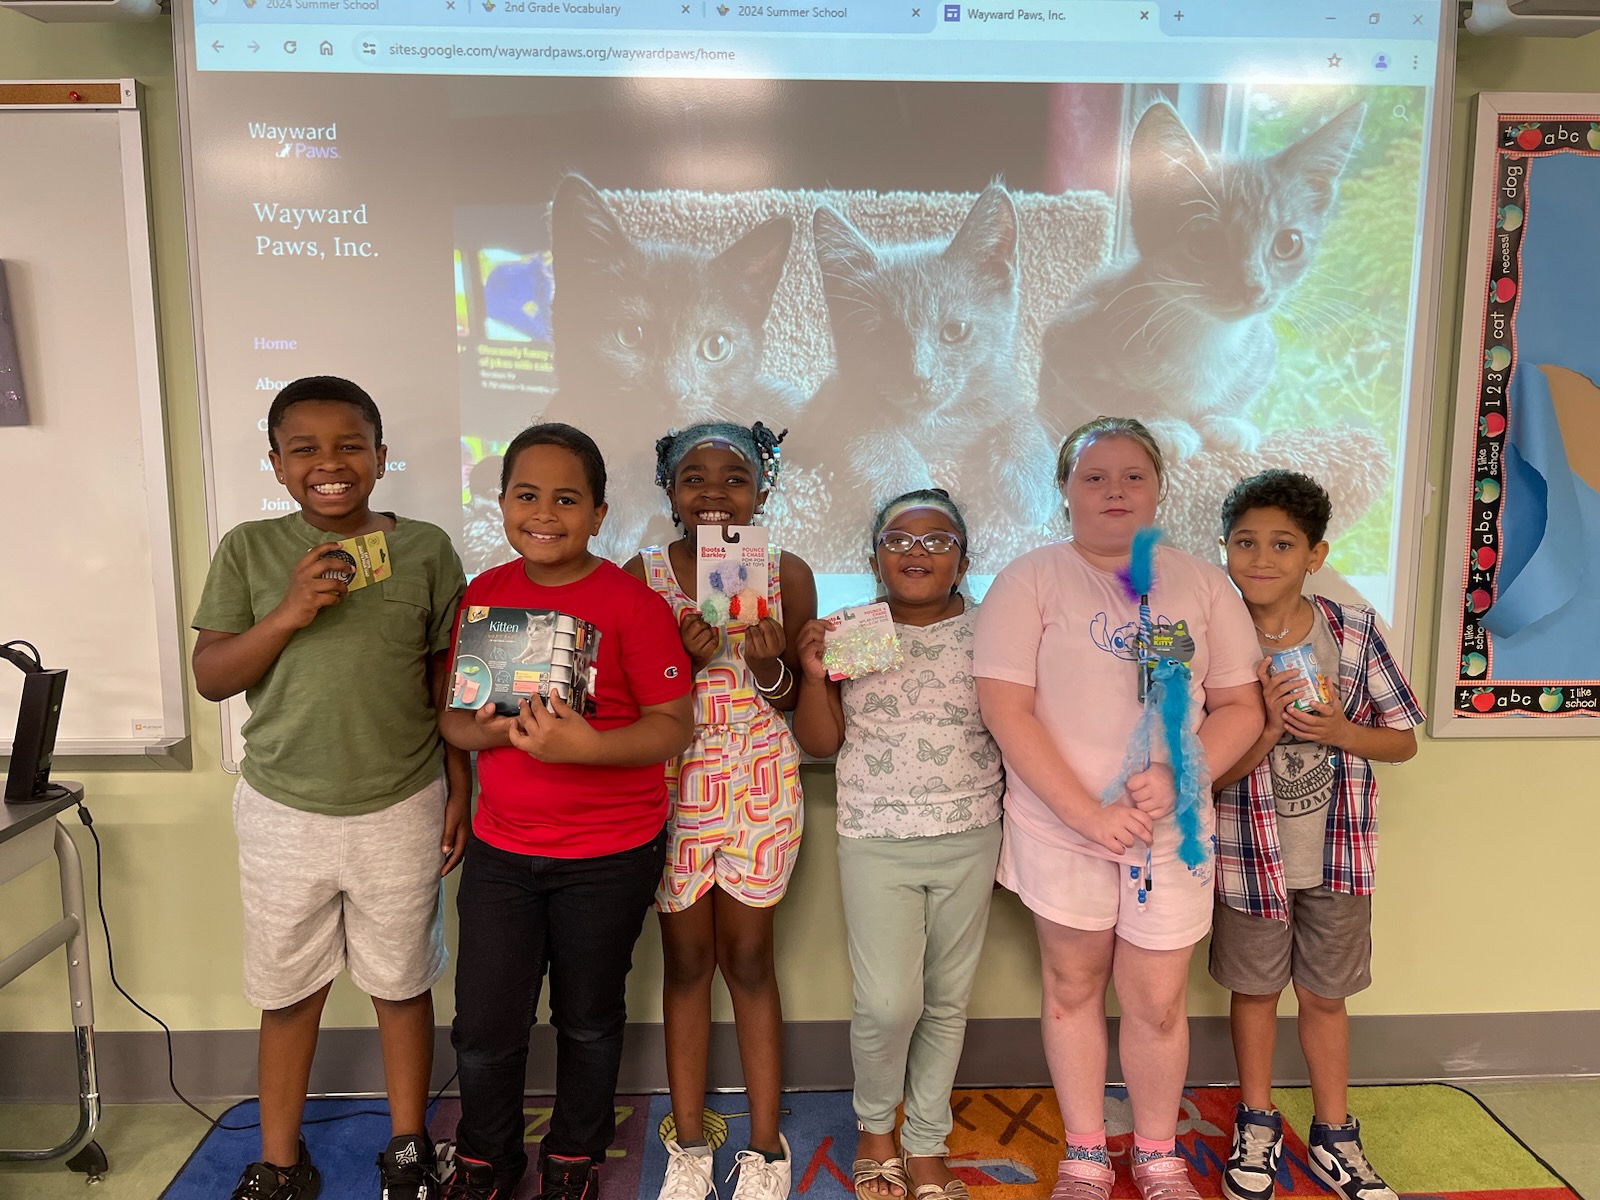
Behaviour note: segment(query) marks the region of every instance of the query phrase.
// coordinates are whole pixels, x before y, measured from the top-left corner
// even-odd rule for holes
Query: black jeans
[[[664,831],[645,844],[616,854],[583,860],[518,855],[471,838],[458,894],[460,936],[456,976],[456,1013],[451,1034],[459,1071],[461,1112],[456,1141],[460,1154],[492,1164],[497,1182],[512,1187],[528,1167],[523,1110],[529,1042],[542,980],[548,968],[557,1051],[555,1106],[543,1147],[546,1154],[604,1160],[615,1133],[614,1104],[626,1020],[625,985],[635,944],[663,872],[667,839]]]

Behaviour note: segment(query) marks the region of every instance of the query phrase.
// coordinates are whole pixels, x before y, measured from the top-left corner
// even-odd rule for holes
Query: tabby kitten
[[[844,519],[869,524],[876,502],[902,492],[935,484],[955,492],[978,524],[1045,525],[1054,511],[1051,444],[1013,370],[1019,301],[1019,221],[1007,189],[996,182],[981,193],[951,241],[877,246],[827,205],[813,215],[814,250],[822,279],[836,356],[836,372],[820,387],[807,410],[807,425],[825,431],[841,451],[835,462],[835,501],[850,491]]]
[[[1039,391],[1041,410],[1066,430],[1099,414],[1140,417],[1179,457],[1194,454],[1207,445],[1253,452],[1261,434],[1244,413],[1274,375],[1277,347],[1269,316],[1308,270],[1336,197],[1337,183],[1353,148],[1365,106],[1348,108],[1296,143],[1267,158],[1208,157],[1167,102],[1156,102],[1141,118],[1129,143],[1128,186],[1135,256],[1102,272],[1052,323],[1044,336]]]

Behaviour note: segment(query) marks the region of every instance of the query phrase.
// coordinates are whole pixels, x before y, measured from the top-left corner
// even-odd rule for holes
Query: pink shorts
[[[1065,927],[1086,931],[1115,930],[1118,937],[1134,946],[1153,951],[1185,949],[1197,943],[1210,930],[1213,904],[1213,862],[1209,859],[1193,871],[1175,859],[1154,866],[1154,883],[1142,905],[1126,863],[1044,843],[1006,823],[997,872],[998,883],[1019,895],[1028,909],[1040,917]]]

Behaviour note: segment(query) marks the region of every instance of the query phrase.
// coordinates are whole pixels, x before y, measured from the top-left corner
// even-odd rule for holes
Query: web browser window
[[[538,419],[564,419],[593,433],[608,458],[611,509],[595,548],[617,560],[677,535],[654,477],[655,440],[669,429],[718,418],[785,428],[782,474],[762,515],[774,539],[817,571],[822,611],[870,597],[869,523],[882,500],[915,486],[945,487],[967,510],[975,591],[1015,555],[1070,532],[1054,479],[1055,453],[1068,431],[1099,413],[1140,416],[1166,449],[1171,487],[1158,519],[1170,543],[1215,560],[1220,499],[1240,476],[1274,466],[1306,471],[1327,485],[1335,504],[1330,565],[1339,587],[1406,627],[1416,556],[1440,183],[1432,176],[1455,6],[1438,2],[1059,0],[1000,5],[896,0],[727,4],[698,0],[182,0],[183,106],[214,532],[293,507],[267,470],[264,416],[274,391],[299,374],[340,373],[363,383],[383,408],[390,464],[379,502],[449,529],[472,573],[510,557],[498,516],[499,456],[515,432]]]

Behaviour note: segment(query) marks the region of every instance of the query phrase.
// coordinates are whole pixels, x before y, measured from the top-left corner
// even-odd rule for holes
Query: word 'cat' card
[[[475,606],[465,608],[458,623],[450,708],[476,709],[491,701],[500,715],[515,716],[522,700],[547,703],[552,694],[558,695],[569,707],[585,715],[593,714],[596,683],[596,659],[600,633],[594,626],[578,618],[552,610]]]
[[[755,624],[770,615],[768,550],[768,530],[757,526],[734,526],[698,525],[697,530],[696,582],[701,616],[711,626],[746,626]]]
[[[384,532],[378,531],[341,540],[337,548],[330,548],[321,557],[340,565],[332,565],[322,573],[322,578],[344,578],[349,590],[354,591],[389,578],[393,571]]]
[[[830,679],[836,681],[859,678],[869,674],[896,669],[902,665],[902,652],[888,604],[883,601],[869,604],[844,608],[826,620],[823,660]]]

